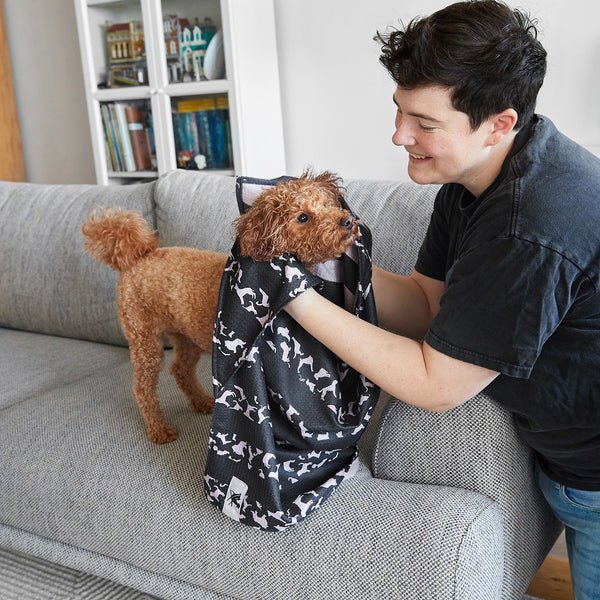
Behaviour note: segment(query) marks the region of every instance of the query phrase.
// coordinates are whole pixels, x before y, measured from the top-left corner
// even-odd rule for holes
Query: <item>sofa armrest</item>
[[[562,527],[553,516],[535,482],[533,473],[534,459],[533,452],[519,439],[514,426],[512,416],[483,392],[461,406],[444,413],[429,412],[398,401],[383,393],[381,401],[388,400],[380,421],[372,455],[372,469],[375,477],[413,483],[458,487],[479,492],[496,501],[502,509],[505,523],[505,586],[510,584],[506,578],[531,579],[559,534]]]

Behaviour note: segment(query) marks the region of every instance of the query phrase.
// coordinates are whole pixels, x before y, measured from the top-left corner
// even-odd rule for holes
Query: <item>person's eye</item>
[[[426,131],[433,131],[438,128],[434,127],[426,126],[422,124],[419,124],[421,130]]]

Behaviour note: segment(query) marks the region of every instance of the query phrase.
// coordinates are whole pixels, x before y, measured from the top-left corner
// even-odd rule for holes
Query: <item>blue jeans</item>
[[[555,515],[565,525],[565,534],[575,600],[600,600],[600,491],[586,491],[564,486],[551,480],[536,464],[536,476],[539,487]]]

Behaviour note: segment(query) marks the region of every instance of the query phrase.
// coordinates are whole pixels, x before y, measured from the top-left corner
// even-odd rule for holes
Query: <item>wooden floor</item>
[[[571,578],[567,559],[553,556],[548,556],[532,581],[528,589],[528,594],[544,600],[575,600],[571,588]]]

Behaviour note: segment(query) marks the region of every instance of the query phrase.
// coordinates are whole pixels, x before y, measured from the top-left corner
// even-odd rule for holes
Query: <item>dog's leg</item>
[[[194,411],[203,413],[207,413],[212,411],[214,403],[212,396],[203,389],[197,377],[196,370],[196,366],[202,353],[201,348],[187,337],[181,334],[170,334],[170,338],[173,343],[175,351],[175,356],[170,371],[175,378],[178,385],[187,397]]]
[[[146,423],[147,433],[150,440],[160,444],[167,443],[175,440],[177,436],[176,428],[168,424],[160,407],[157,395],[157,387],[159,375],[162,368],[164,352],[160,336],[146,335],[142,336],[131,336],[129,340],[130,354],[134,372],[134,387],[133,392],[140,411]]]

